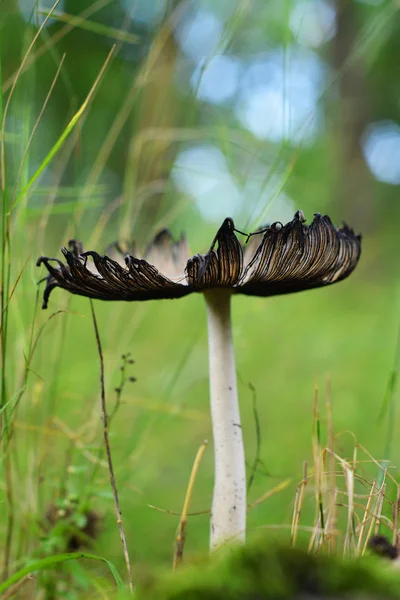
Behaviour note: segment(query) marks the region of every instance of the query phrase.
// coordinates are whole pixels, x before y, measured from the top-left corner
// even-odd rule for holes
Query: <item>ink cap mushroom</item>
[[[123,264],[106,255],[101,255],[94,251],[83,252],[81,245],[74,241],[70,242],[69,249],[61,248],[66,262],[43,256],[36,261],[38,266],[44,264],[49,272],[42,307],[47,308],[50,293],[57,287],[78,295],[101,300],[141,301],[180,298],[193,293],[203,293],[207,311],[209,363],[210,398],[214,448],[215,476],[211,515],[210,540],[211,550],[229,542],[244,542],[246,529],[246,485],[245,458],[239,408],[231,320],[231,297],[236,294],[264,297],[292,293],[331,285],[348,277],[356,267],[361,253],[361,237],[346,225],[338,229],[332,223],[329,217],[317,213],[308,227],[303,212],[299,210],[295,214],[293,220],[284,225],[278,222],[248,236],[249,243],[244,246],[238,240],[233,220],[229,218],[224,220],[206,254],[197,254],[187,260],[187,244],[183,235],[177,243],[166,229],[160,232],[149,246],[142,259],[126,254]]]

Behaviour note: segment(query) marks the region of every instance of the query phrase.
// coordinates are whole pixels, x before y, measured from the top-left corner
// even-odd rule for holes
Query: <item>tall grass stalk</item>
[[[104,362],[99,330],[92,300],[90,298],[90,304],[98,354],[100,367],[100,379],[101,407],[103,426],[104,443],[106,451],[110,480],[114,501],[115,512],[125,560],[128,576],[128,581],[131,594],[133,594],[134,589],[134,585],[128,548],[125,532],[123,525],[118,492],[112,458],[108,431],[109,421],[107,410],[105,390],[104,369]]]
[[[186,533],[187,521],[190,503],[192,497],[195,481],[200,464],[208,443],[206,439],[200,447],[196,455],[190,476],[181,515],[176,538],[176,543],[173,564],[173,570],[176,570],[182,562]]]

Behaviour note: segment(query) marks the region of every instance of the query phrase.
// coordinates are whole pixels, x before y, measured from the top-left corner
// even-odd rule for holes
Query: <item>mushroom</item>
[[[186,262],[187,249],[185,239],[175,242],[167,230],[158,234],[142,259],[127,254],[124,267],[116,260],[92,251],[84,252],[77,242],[70,242],[70,249],[61,248],[67,262],[41,256],[36,264],[44,264],[49,272],[44,293],[43,309],[47,307],[50,292],[58,286],[72,293],[95,299],[137,301],[183,297],[193,292],[203,292],[207,310],[211,408],[215,461],[215,480],[211,516],[211,548],[214,549],[229,541],[244,542],[246,525],[246,492],[245,461],[238,398],[230,312],[231,297],[235,294],[254,296],[271,296],[326,286],[346,278],[356,268],[361,252],[361,238],[345,225],[341,230],[334,227],[329,217],[316,214],[311,224],[306,226],[303,211],[297,211],[293,220],[286,224],[275,223],[248,237],[249,244],[243,248],[235,234],[236,230],[232,218],[225,219],[218,231],[208,252],[203,255],[196,254]],[[163,274],[152,264],[162,264]]]

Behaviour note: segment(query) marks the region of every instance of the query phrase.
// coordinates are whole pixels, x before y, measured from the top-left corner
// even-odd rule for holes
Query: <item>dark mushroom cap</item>
[[[80,244],[73,241],[69,243],[69,249],[61,248],[67,264],[59,260],[41,256],[37,262],[38,266],[43,263],[49,271],[44,297],[43,308],[47,307],[49,295],[55,287],[60,287],[74,294],[105,300],[139,301],[157,299],[177,298],[216,287],[231,288],[233,293],[261,296],[269,296],[290,293],[329,285],[347,277],[357,265],[361,251],[361,236],[357,235],[346,224],[341,230],[334,227],[329,217],[316,214],[311,224],[307,227],[302,211],[297,211],[293,220],[285,225],[275,223],[261,231],[250,235],[250,243],[243,248],[237,237],[232,219],[225,219],[217,233],[210,249],[206,254],[193,256],[185,263],[187,255],[186,241],[183,237],[176,243],[166,229],[160,232],[149,246],[143,258],[137,258],[129,254],[124,258],[125,265],[110,257],[93,251],[83,252]],[[161,263],[164,274],[152,265]]]

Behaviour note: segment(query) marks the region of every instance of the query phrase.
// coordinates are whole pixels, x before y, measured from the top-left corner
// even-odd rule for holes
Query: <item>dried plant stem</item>
[[[206,439],[197,452],[190,476],[185,498],[177,534],[175,551],[173,563],[173,570],[175,570],[182,562],[185,539],[188,512],[194,486],[199,466],[208,443]]]
[[[130,561],[126,539],[122,521],[122,515],[120,507],[111,453],[108,431],[108,418],[106,404],[104,377],[104,362],[102,349],[98,326],[92,299],[90,300],[91,311],[100,363],[100,376],[101,398],[101,405],[103,425],[103,433],[108,465],[111,486],[113,494],[116,517],[126,564],[130,591],[133,593],[134,586]]]
[[[303,466],[303,479],[298,485],[296,489],[295,505],[294,506],[292,523],[291,532],[291,543],[293,546],[296,544],[298,531],[299,529],[300,519],[303,507],[305,490],[307,485],[308,479],[308,471],[307,473],[308,466],[306,461],[304,461]]]
[[[278,484],[273,488],[264,493],[264,494],[251,503],[247,504],[247,512],[251,511],[254,507],[262,503],[274,495],[282,491],[288,487],[292,480],[293,479],[289,478]]]
[[[372,484],[371,489],[364,512],[363,518],[360,526],[356,551],[357,555],[361,554],[365,551],[366,545],[368,542],[368,537],[365,541],[364,549],[363,546],[364,534],[368,521],[371,517],[372,508],[372,504],[376,494],[376,481],[374,480]]]
[[[319,391],[317,386],[315,386],[314,393],[313,421],[312,434],[312,442],[314,469],[315,489],[316,506],[315,533],[311,538],[309,546],[309,552],[315,543],[317,548],[323,545],[325,540],[324,498],[323,494],[325,487],[323,452],[321,441],[321,432],[319,406]],[[317,531],[319,532],[317,536]]]
[[[356,548],[355,539],[354,503],[354,472],[349,463],[343,460],[341,462],[345,478],[347,491],[348,503],[347,522],[346,533],[344,543],[344,555],[348,554],[350,556],[355,553]]]
[[[227,289],[209,289],[204,294],[207,310],[210,383],[210,398],[213,433],[215,466],[215,478],[212,507],[210,539],[210,544],[212,551],[228,542],[244,542],[246,525],[246,484],[245,459],[238,398],[230,312],[231,291]]]
[[[336,481],[335,458],[333,454],[335,449],[335,442],[332,411],[332,394],[331,381],[330,377],[327,377],[326,382],[326,413],[328,440],[328,446],[332,452],[328,452],[329,493],[329,507],[328,511],[329,517],[329,528],[327,523],[326,531],[328,546],[328,552],[331,553],[336,551],[336,535],[335,535],[337,519],[337,511],[336,502],[337,498]]]
[[[374,533],[376,536],[379,532],[379,528],[381,520],[384,501],[385,499],[386,487],[386,483],[383,483],[379,491],[376,507],[376,516],[375,529]]]

